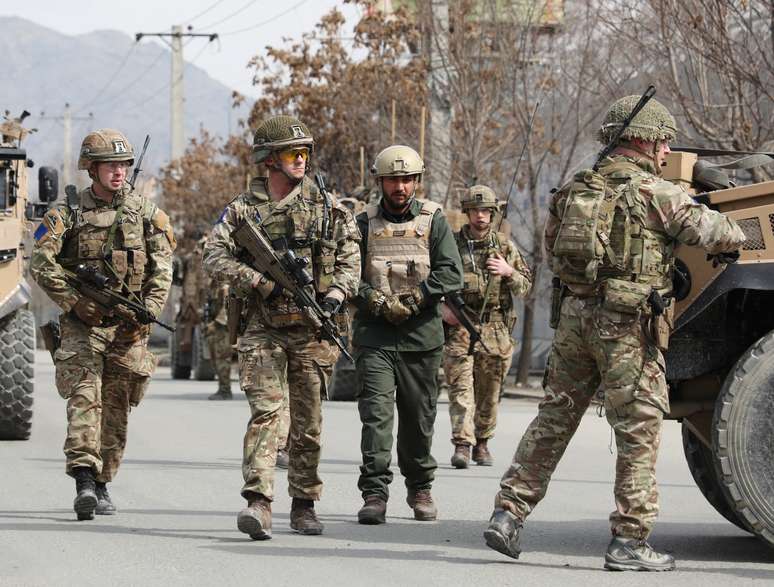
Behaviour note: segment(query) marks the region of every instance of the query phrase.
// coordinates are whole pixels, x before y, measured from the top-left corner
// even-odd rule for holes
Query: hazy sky
[[[222,83],[247,95],[256,96],[246,64],[252,56],[263,52],[266,45],[281,46],[283,37],[298,38],[302,32],[311,31],[321,16],[337,5],[353,24],[358,9],[339,0],[177,0],[27,0],[16,2],[7,1],[0,3],[0,14],[7,16],[18,16],[66,34],[78,34],[104,29],[120,30],[132,36],[137,32],[169,32],[172,25],[192,25],[197,33],[219,33],[221,38],[207,46],[207,39],[195,38],[184,49],[185,61],[192,61]],[[147,37],[142,43],[161,42]]]

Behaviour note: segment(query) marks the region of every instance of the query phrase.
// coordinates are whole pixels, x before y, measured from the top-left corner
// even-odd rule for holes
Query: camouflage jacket
[[[697,202],[682,188],[658,176],[652,162],[645,158],[614,155],[601,162],[600,169],[621,162],[631,163],[642,171],[632,173],[628,181],[639,183],[637,209],[629,209],[633,221],[641,224],[644,233],[653,234],[652,242],[665,244],[660,251],[654,246],[648,246],[642,257],[650,255],[652,259],[642,261],[643,273],[649,273],[648,282],[653,281],[652,286],[667,290],[671,288],[671,274],[674,257],[674,247],[678,244],[701,247],[711,254],[736,251],[745,240],[745,235],[735,221]],[[553,260],[553,249],[561,223],[567,197],[566,185],[552,196],[544,233],[544,243],[549,267]],[[571,285],[572,292],[582,295],[595,291],[596,285]]]
[[[532,277],[529,267],[515,244],[504,234],[490,231],[483,239],[473,239],[468,224],[454,235],[462,262],[464,283],[462,294],[466,304],[477,314],[483,305],[484,299],[490,280],[494,280],[487,306],[489,310],[499,310],[508,314],[512,308],[512,297],[522,297],[529,292],[532,282]],[[493,276],[486,270],[486,261],[493,253],[499,253],[514,270],[510,277]]]
[[[231,239],[231,234],[245,219],[259,216],[263,227],[279,252],[286,247],[295,251],[299,257],[307,257],[311,262],[318,296],[331,295],[343,302],[356,294],[360,276],[359,231],[349,210],[334,201],[331,208],[330,239],[322,239],[323,200],[317,188],[307,176],[286,197],[275,203],[268,193],[265,179],[253,180],[250,191],[238,196],[225,208],[206,243],[204,251],[204,268],[211,275],[217,275],[217,279],[230,285],[238,297],[250,297],[251,303],[256,304],[263,322],[271,327],[276,316],[294,316],[300,312],[293,302],[284,296],[279,296],[268,304],[258,295],[253,295],[252,282],[262,276]]]
[[[111,204],[94,197],[91,187],[80,192],[80,205],[76,207],[63,203],[47,212],[35,233],[35,242],[31,258],[30,271],[34,279],[50,298],[66,312],[72,308],[81,296],[65,279],[63,268],[82,262],[111,277],[115,272],[122,276],[124,284],[115,282],[111,285],[116,291],[128,290],[137,295],[154,316],[160,316],[172,282],[172,253],[176,245],[172,228],[166,213],[144,197],[133,192],[126,186],[115,195]],[[114,241],[109,262],[113,269],[107,267],[108,261],[100,254],[116,221]]]

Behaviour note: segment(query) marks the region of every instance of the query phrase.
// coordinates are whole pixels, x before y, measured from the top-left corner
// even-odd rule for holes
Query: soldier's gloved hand
[[[717,268],[721,264],[732,264],[737,262],[740,256],[740,252],[738,251],[713,254],[708,254],[706,259],[712,261],[713,268]]]
[[[326,296],[320,304],[320,306],[328,319],[335,314],[338,310],[340,306],[338,299],[332,296]]]
[[[81,297],[72,309],[80,320],[90,326],[100,326],[105,314],[96,302],[86,297]]]
[[[381,308],[381,314],[390,323],[397,325],[403,322],[412,316],[412,310],[402,303],[401,299],[396,295],[390,295],[392,296],[387,296]]]
[[[423,307],[425,306],[426,300],[424,293],[421,287],[412,287],[408,292],[400,295],[400,300],[403,305],[410,310],[411,315],[418,315]]]
[[[144,311],[139,311],[135,312],[135,321],[142,325],[147,325],[151,324],[155,317],[153,315],[148,309]]]
[[[252,284],[253,288],[256,289],[261,296],[265,301],[269,302],[277,298],[283,291],[283,287],[267,277],[262,275],[254,280]]]
[[[367,307],[370,313],[374,316],[381,316],[384,303],[387,299],[384,293],[378,290],[373,289],[368,292],[366,301]]]

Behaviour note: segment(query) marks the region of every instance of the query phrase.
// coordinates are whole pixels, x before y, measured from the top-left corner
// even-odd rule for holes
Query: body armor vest
[[[337,244],[329,235],[322,235],[323,217],[324,209],[318,189],[305,177],[301,185],[301,195],[296,197],[280,210],[276,210],[277,203],[270,201],[262,202],[255,207],[257,215],[277,254],[281,256],[288,250],[293,250],[297,257],[308,259],[311,267],[308,267],[314,278],[314,288],[319,297],[325,294],[332,284],[336,258]],[[281,295],[267,304],[261,303],[261,321],[270,327],[283,327],[307,324],[302,312],[293,301]],[[328,224],[332,225],[332,217]]]
[[[387,221],[382,214],[380,205],[369,205],[366,210],[369,223],[364,279],[372,286],[387,295],[407,293],[410,288],[418,286],[430,275],[430,252],[429,239],[433,214],[442,207],[431,201],[424,200],[419,214],[406,222],[394,223]]]
[[[506,256],[501,243],[507,242],[507,238],[504,234],[491,232],[484,238],[480,240],[471,239],[467,229],[464,228],[454,235],[462,261],[464,283],[462,293],[465,303],[477,315],[483,305],[489,280],[494,282],[490,290],[487,308],[492,311],[509,312],[512,306],[512,301],[510,291],[502,285],[502,277],[498,275],[491,275],[486,268],[486,261],[494,253],[499,253],[504,257]]]
[[[145,220],[142,215],[142,198],[131,194],[124,195],[124,203],[116,208],[106,206],[96,207],[90,188],[81,192],[81,206],[70,211],[73,216],[73,224],[63,246],[60,258],[66,265],[81,263],[95,268],[101,273],[112,278],[111,283],[112,288],[117,291],[122,290],[124,283],[130,292],[139,293],[143,284],[147,259],[145,239]],[[110,234],[116,224],[112,245],[108,251]]]
[[[649,212],[650,203],[638,187],[647,173],[631,162],[616,162],[601,168],[598,173],[588,170],[579,172],[569,186],[569,192],[559,206],[564,208],[561,223],[554,248],[553,271],[573,290],[576,285],[585,290],[587,286],[594,286],[607,279],[618,279],[652,286],[664,293],[671,288],[672,267],[674,262],[674,243]],[[581,194],[573,200],[573,191]]]

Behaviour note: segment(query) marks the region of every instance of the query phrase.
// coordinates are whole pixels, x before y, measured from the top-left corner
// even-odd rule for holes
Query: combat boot
[[[320,535],[323,531],[323,525],[316,516],[313,500],[298,498],[293,498],[292,501],[290,516],[290,528],[303,535]]]
[[[472,452],[472,458],[479,466],[493,466],[493,458],[487,447],[488,439],[477,439],[477,443]]]
[[[489,521],[489,525],[484,533],[485,542],[487,546],[499,552],[515,559],[518,559],[521,551],[519,543],[519,534],[523,523],[514,514],[509,511],[497,508],[493,513]]]
[[[458,469],[463,469],[467,468],[470,460],[471,449],[469,445],[455,445],[455,451],[451,458],[451,465]]]
[[[76,489],[77,495],[74,501],[73,507],[77,515],[77,520],[92,520],[98,501],[96,493],[95,478],[93,471],[90,467],[74,467],[71,472],[76,482]]]
[[[208,400],[214,401],[221,400],[230,400],[233,398],[232,394],[230,390],[223,390],[219,389],[218,391],[208,396]]]
[[[102,482],[96,482],[95,492],[97,497],[97,504],[94,512],[98,515],[112,515],[116,513],[116,508],[112,501],[107,489],[107,484]]]
[[[406,500],[409,506],[414,510],[414,519],[420,521],[434,521],[437,517],[437,509],[432,498],[431,493],[429,489],[412,491],[410,489]]]
[[[276,467],[284,469],[289,469],[289,455],[286,449],[283,448],[278,450],[276,458]]]
[[[369,495],[364,498],[364,504],[358,512],[358,521],[360,524],[371,525],[383,524],[386,520],[386,501],[377,495]]]
[[[248,502],[248,506],[239,513],[237,519],[237,524],[239,531],[247,534],[254,540],[266,540],[271,538],[271,503],[264,495],[252,492],[248,492],[247,498]]]
[[[622,571],[632,570],[637,571],[672,571],[676,568],[674,557],[668,554],[656,552],[645,540],[632,539],[620,536],[614,536],[609,544],[605,557],[605,568],[609,570]]]

